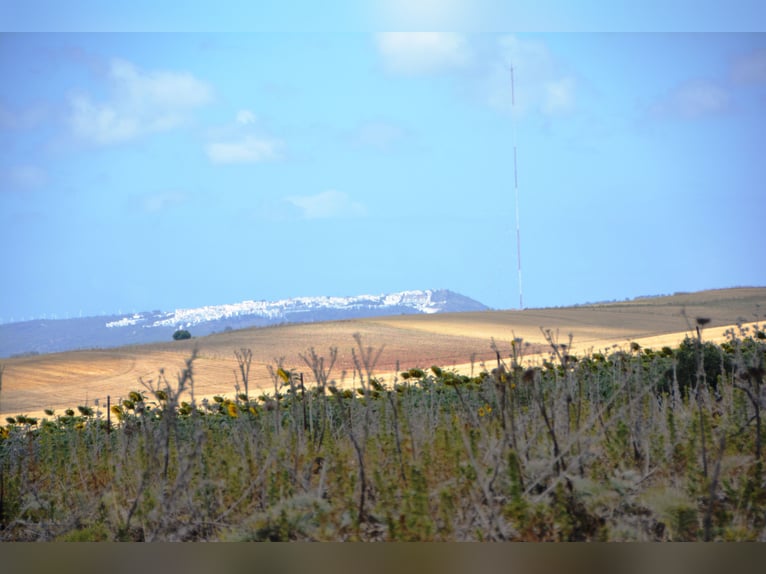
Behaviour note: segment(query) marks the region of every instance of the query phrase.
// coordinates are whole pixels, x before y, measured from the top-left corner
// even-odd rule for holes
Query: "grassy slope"
[[[254,351],[250,388],[273,388],[267,367],[283,357],[286,367],[306,370],[299,355],[312,347],[325,356],[329,347],[338,346],[339,354],[333,377],[340,379],[344,369],[349,380],[353,369],[351,353],[353,333],[361,333],[365,344],[384,348],[378,364],[378,372],[394,371],[399,361],[402,367],[465,364],[475,355],[477,361],[494,359],[489,340],[493,337],[504,351],[514,335],[534,344],[531,352],[544,342],[540,327],[559,331],[563,342],[570,333],[574,336],[575,352],[601,349],[635,340],[647,345],[673,344],[684,337],[695,317],[703,316],[712,319],[706,330],[706,338],[720,337],[725,328],[739,321],[761,320],[766,302],[766,288],[740,288],[579,307],[393,317],[311,324],[291,325],[229,332],[187,341],[139,346],[99,351],[81,351],[5,360],[0,414],[38,413],[45,408],[59,409],[100,400],[103,406],[109,394],[114,400],[141,386],[138,378],[153,379],[162,367],[173,377],[196,346],[201,356],[195,364],[196,394],[233,393],[236,367],[233,350],[245,347]]]

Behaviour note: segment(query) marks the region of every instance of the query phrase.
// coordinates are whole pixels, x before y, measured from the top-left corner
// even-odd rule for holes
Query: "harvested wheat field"
[[[547,346],[542,329],[550,330],[563,343],[572,335],[572,351],[576,354],[625,346],[634,341],[645,347],[675,345],[692,332],[697,316],[710,319],[702,335],[707,340],[722,341],[727,330],[749,323],[763,321],[766,308],[766,288],[737,288],[576,307],[430,315],[410,315],[310,324],[300,324],[233,331],[185,341],[102,350],[79,351],[4,360],[0,415],[28,414],[36,417],[45,409],[60,410],[81,405],[105,407],[108,395],[113,402],[146,384],[156,383],[162,369],[171,385],[195,348],[198,354],[194,366],[194,397],[234,393],[238,368],[234,350],[251,349],[253,354],[249,385],[250,392],[274,391],[274,382],[268,369],[281,361],[286,369],[306,372],[306,381],[311,384],[310,370],[301,357],[313,347],[320,356],[329,357],[329,348],[338,347],[338,358],[330,377],[341,383],[353,383],[354,363],[352,352],[360,353],[353,335],[359,333],[364,348],[370,347],[378,358],[375,371],[388,379],[399,369],[437,365],[467,372],[481,369],[482,362],[496,361],[492,339],[504,358],[508,356],[512,339],[521,338],[530,345],[524,347],[526,360],[533,362],[545,355]]]

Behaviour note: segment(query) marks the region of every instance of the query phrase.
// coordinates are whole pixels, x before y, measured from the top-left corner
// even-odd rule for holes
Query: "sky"
[[[148,19],[138,14],[144,0],[106,12],[101,2],[0,1],[0,322],[132,312],[306,296],[375,294],[426,288],[448,288],[500,310],[520,307],[515,204],[517,191],[524,307],[547,307],[723,287],[766,285],[764,258],[766,111],[766,10],[757,3],[733,1],[723,14],[713,1],[643,2],[603,18],[595,3],[542,3],[549,13],[515,11],[491,0],[354,3],[287,3],[303,17],[257,3],[226,25],[220,15],[166,3]]]

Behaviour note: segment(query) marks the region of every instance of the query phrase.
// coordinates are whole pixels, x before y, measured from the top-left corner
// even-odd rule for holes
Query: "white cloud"
[[[549,115],[553,115],[568,112],[574,108],[575,98],[575,82],[573,78],[568,77],[563,78],[546,83],[545,88],[545,99],[542,105],[542,110]]]
[[[535,111],[549,116],[570,113],[576,108],[577,98],[577,82],[573,76],[566,73],[545,44],[541,41],[520,39],[512,34],[499,39],[497,48],[499,57],[488,77],[488,102],[493,107],[521,115]],[[514,83],[514,96],[512,100],[510,66],[513,66]]]
[[[197,107],[210,101],[212,94],[210,87],[190,74],[177,72],[143,72],[131,63],[124,60],[114,59],[111,63],[110,77],[122,89],[127,91],[128,100],[138,105],[143,104],[171,109],[185,109]]]
[[[736,82],[748,84],[757,83],[766,83],[766,49],[761,49],[742,56],[733,63],[732,70],[732,77]]]
[[[393,73],[411,75],[436,73],[464,67],[470,62],[469,46],[462,36],[454,33],[432,32],[389,32],[377,34],[376,41],[379,52],[387,69]]]
[[[363,204],[353,201],[346,193],[334,190],[328,190],[312,196],[294,196],[286,198],[287,201],[301,210],[303,218],[308,219],[318,219],[342,217],[360,217],[366,215],[366,209]]]
[[[730,100],[728,92],[715,83],[698,81],[687,83],[678,87],[656,102],[650,108],[651,114],[660,117],[679,117],[683,119],[694,119],[705,116],[724,112],[729,109]]]
[[[221,164],[238,163],[255,163],[278,160],[282,155],[283,142],[280,140],[260,138],[253,136],[246,136],[232,141],[221,141],[208,144],[206,151],[209,158],[213,163]]]
[[[108,76],[111,96],[107,101],[96,102],[87,94],[71,95],[69,122],[74,133],[80,138],[101,145],[108,145],[127,141],[148,133],[165,131],[178,127],[186,121],[191,111],[209,102],[212,98],[212,88],[189,73],[171,72],[146,72],[124,60],[115,59],[111,62]]]
[[[132,139],[141,132],[139,119],[136,115],[119,110],[108,104],[93,104],[87,96],[73,96],[70,101],[72,112],[70,118],[70,125],[77,136],[83,139],[92,141],[99,144],[111,144]]]
[[[551,52],[543,41],[525,40],[513,35],[502,36],[489,46],[484,44],[484,39],[451,33],[402,33],[381,33],[376,36],[378,49],[385,66],[392,72],[404,75],[412,75],[442,72],[460,75],[459,89],[476,94],[493,108],[521,115],[532,111],[548,116],[564,115],[573,112],[577,107],[578,84],[576,79]],[[514,69],[515,98],[512,98],[510,66]],[[481,53],[482,59],[474,56]]]
[[[256,119],[255,115],[252,111],[248,110],[240,110],[237,114],[236,119],[237,123],[241,125],[246,125],[255,123]]]

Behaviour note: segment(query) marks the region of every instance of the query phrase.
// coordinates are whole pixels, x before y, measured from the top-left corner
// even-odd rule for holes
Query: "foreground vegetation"
[[[732,332],[724,345],[705,344],[699,330],[706,321],[698,318],[697,336],[686,339],[678,349],[645,350],[633,343],[629,351],[599,352],[577,358],[552,332],[545,332],[551,349],[548,359],[536,365],[523,356],[528,345],[517,338],[504,353],[496,346],[497,364],[477,366],[473,377],[438,368],[412,368],[385,382],[373,372],[380,352],[355,338],[353,373],[333,378],[337,348],[322,357],[310,348],[297,369],[277,361],[271,370],[274,391],[254,397],[249,390],[250,350],[235,351],[239,367],[233,397],[194,401],[194,354],[172,382],[163,372],[105,412],[88,405],[40,420],[22,415],[9,418],[0,430],[0,540],[183,540],[489,540],[550,541],[609,540],[669,541],[766,539],[766,477],[764,473],[762,414],[766,337],[761,330]]]

